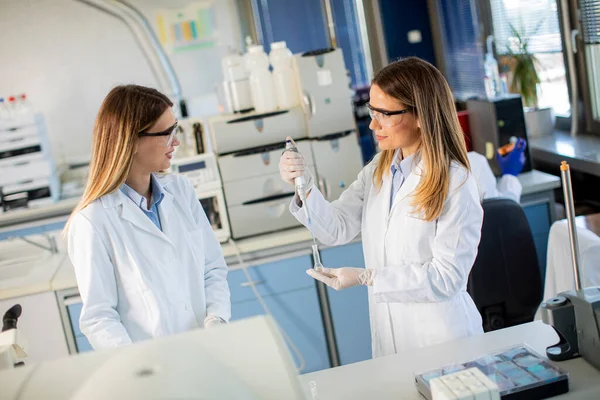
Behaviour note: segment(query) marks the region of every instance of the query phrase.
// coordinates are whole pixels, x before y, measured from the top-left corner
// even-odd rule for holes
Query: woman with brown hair
[[[313,277],[338,290],[358,285],[368,285],[373,355],[377,357],[396,353],[407,349],[426,346],[472,335],[482,332],[481,317],[466,289],[469,273],[475,259],[480,238],[483,215],[477,185],[471,173],[464,138],[459,123],[451,91],[444,77],[433,65],[412,56],[393,63],[382,69],[372,81],[368,106],[372,120],[370,127],[375,133],[381,151],[360,173],[356,181],[344,191],[338,200],[329,203],[316,187],[304,160],[299,153],[285,152],[280,159],[280,172],[283,180],[293,184],[294,177],[304,176],[310,193],[306,200],[314,233],[322,243],[333,246],[348,243],[361,232],[366,268],[341,268],[306,271]],[[307,226],[301,202],[296,195],[290,207],[297,219]]]
[[[83,305],[80,317],[80,328],[95,349],[115,347],[133,342],[226,322],[230,316],[230,294],[227,281],[227,267],[218,241],[189,181],[181,176],[158,173],[169,168],[175,147],[179,145],[177,122],[171,108],[173,104],[165,95],[153,89],[135,85],[116,86],[103,101],[95,123],[89,177],[83,197],[71,216],[65,228],[68,238],[68,252],[74,268]]]

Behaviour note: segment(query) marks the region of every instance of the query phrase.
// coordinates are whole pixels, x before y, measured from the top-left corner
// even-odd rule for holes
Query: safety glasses
[[[162,146],[167,147],[171,146],[176,136],[179,132],[180,128],[179,129],[177,121],[176,123],[164,131],[160,132],[146,133],[148,132],[142,132],[138,134],[141,137],[155,137],[159,138],[159,142]]]
[[[409,109],[393,111],[387,111],[374,108],[368,102],[366,105],[368,109],[369,113],[371,119],[375,120],[383,127],[392,127],[397,125],[402,122],[403,114],[410,112]]]

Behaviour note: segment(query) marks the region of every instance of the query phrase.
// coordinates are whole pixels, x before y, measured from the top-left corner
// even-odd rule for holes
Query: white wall
[[[0,97],[26,92],[35,109],[44,115],[55,161],[61,162],[89,157],[94,119],[102,100],[114,85],[129,83],[158,87],[146,60],[129,29],[123,22],[107,14],[75,0],[0,0],[0,31],[2,35],[0,42]],[[219,41],[217,48],[194,50],[169,56],[181,84],[184,97],[192,103],[203,103],[197,100],[214,93],[214,86],[221,78],[220,59],[228,46],[240,48],[239,18],[233,0],[214,0]],[[182,6],[192,2],[188,0],[130,0],[131,4],[140,9],[155,28],[156,9]]]

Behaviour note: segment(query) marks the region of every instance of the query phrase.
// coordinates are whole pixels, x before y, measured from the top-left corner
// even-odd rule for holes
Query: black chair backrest
[[[528,221],[520,205],[512,200],[496,198],[483,201],[484,216],[480,243],[478,249],[478,254],[470,274],[467,289],[482,316],[484,331],[495,330],[532,321],[543,296],[541,277],[534,241]]]

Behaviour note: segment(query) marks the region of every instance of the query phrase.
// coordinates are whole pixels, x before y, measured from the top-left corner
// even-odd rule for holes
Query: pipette
[[[312,249],[314,264],[313,268],[316,270],[320,270],[324,268],[321,262],[318,247],[314,233],[312,227],[312,223],[309,211],[306,200],[306,180],[303,175],[294,179],[295,188],[298,195],[303,204],[302,205],[303,210],[308,224],[308,228],[311,234],[313,242]],[[291,140],[286,140],[285,151],[299,152],[295,146]]]

